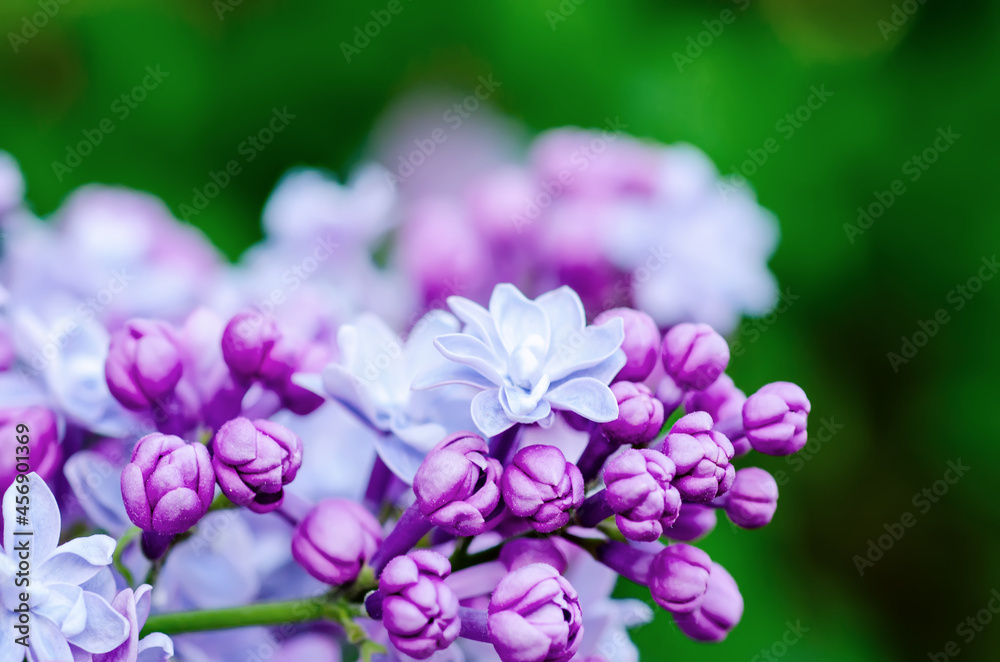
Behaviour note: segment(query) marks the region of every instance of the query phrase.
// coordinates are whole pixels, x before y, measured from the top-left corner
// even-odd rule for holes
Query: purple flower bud
[[[153,320],[133,319],[111,335],[109,352],[105,365],[106,380],[113,396],[125,407],[132,410],[150,409],[155,403],[173,392],[182,374],[182,354],[174,331],[165,323]]]
[[[713,530],[717,523],[716,507],[689,502],[682,502],[679,515],[670,527],[664,527],[664,535],[674,540],[689,542],[702,538]]]
[[[139,440],[132,452],[131,462],[124,468],[121,478],[122,495],[129,519],[141,529],[163,535],[175,535],[188,530],[206,514],[214,497],[215,477],[208,451],[201,443],[188,443],[177,436],[153,433]]]
[[[251,421],[243,416],[224,423],[216,434],[212,447],[212,460],[218,483],[227,497],[234,503],[258,513],[270,512],[280,506],[283,498],[283,486],[293,480],[302,462],[302,443],[294,433],[279,424],[266,420]]]
[[[610,441],[617,444],[637,444],[649,442],[657,436],[663,424],[664,418],[664,410],[663,403],[654,397],[649,388],[644,384],[625,381],[613,383],[610,388],[618,403],[619,416],[616,420],[603,424],[603,428]]]
[[[419,510],[431,523],[459,536],[473,536],[481,534],[486,530],[486,520],[500,505],[500,481],[503,471],[502,463],[488,455],[488,444],[480,437],[471,433],[459,432],[444,439],[430,451],[420,466],[414,479],[413,488]]]
[[[678,543],[667,547],[657,554],[650,567],[649,586],[654,601],[665,609],[675,614],[692,612],[696,609],[707,591],[712,562],[707,553],[696,547],[682,543]]]
[[[517,538],[505,544],[500,552],[500,561],[510,572],[535,563],[545,563],[552,566],[562,575],[568,564],[567,557],[551,538]]]
[[[789,455],[798,451],[807,443],[807,418],[811,405],[803,390],[795,384],[788,382],[775,382],[762,387],[747,399],[743,406],[743,419],[746,436],[755,451],[771,455]]]
[[[332,585],[341,585],[354,580],[382,542],[382,531],[378,520],[361,505],[346,499],[333,498],[320,501],[306,515],[294,529],[292,537],[292,556],[311,575],[319,580]]]
[[[450,563],[443,555],[423,548],[392,559],[386,566],[380,578],[379,589],[384,596],[382,604],[382,620],[391,641],[401,652],[418,659],[425,659],[451,645],[458,637],[461,624],[458,616],[459,600],[443,580],[451,573]]]
[[[744,601],[732,576],[720,565],[713,562],[708,582],[708,588],[699,606],[693,612],[682,614],[675,614],[674,619],[679,628],[688,636],[696,641],[709,642],[719,642],[725,639],[728,634],[740,621],[744,610]]]
[[[17,431],[18,424],[26,424],[30,451],[27,455],[29,471],[20,473],[36,472],[44,480],[48,481],[55,473],[62,459],[62,452],[59,444],[57,420],[55,414],[47,408],[35,406],[0,409],[0,493],[4,492],[14,481],[17,474],[18,456],[25,456],[23,452],[16,452],[18,446],[22,445],[17,439],[26,433]]]
[[[583,635],[582,616],[577,593],[569,582],[553,567],[545,563],[537,563],[522,567],[506,575],[499,583],[493,593],[488,608],[488,628],[489,636],[502,662],[565,662],[571,659],[578,649]]]
[[[664,525],[671,525],[678,515],[681,505],[680,492],[670,484],[675,475],[675,464],[660,451],[649,449],[629,449],[611,459],[603,474],[607,487],[607,502],[616,513],[616,522],[621,533],[630,540],[649,542],[658,539],[662,534]]]
[[[744,392],[736,387],[731,377],[724,373],[708,387],[702,390],[687,393],[684,400],[684,406],[687,413],[702,411],[709,413],[717,424],[732,417],[742,416],[742,408],[747,398]]]
[[[614,308],[601,313],[594,321],[595,326],[614,318],[622,318],[624,323],[624,340],[621,347],[626,356],[626,364],[615,377],[616,381],[642,382],[649,377],[655,367],[659,352],[661,339],[659,330],[653,319],[644,312],[629,308]]]
[[[778,487],[774,478],[766,470],[755,467],[747,467],[737,471],[733,485],[725,497],[725,510],[731,521],[738,526],[745,529],[761,528],[769,523],[773,517],[777,507]]]
[[[728,345],[723,337],[706,324],[682,323],[671,328],[664,336],[662,347],[662,361],[666,372],[678,385],[687,390],[704,390],[714,383],[725,370],[728,365],[730,354]]]
[[[232,317],[225,327],[222,340],[222,351],[224,360],[234,374],[244,378],[255,378],[260,372],[263,364],[281,335],[273,319],[258,313],[242,312]]]
[[[581,472],[575,464],[567,462],[562,452],[554,446],[534,445],[523,448],[516,453],[510,466],[503,473],[503,498],[511,512],[520,517],[528,518],[529,523],[536,531],[547,533],[565,526],[569,520],[569,511],[582,503],[584,496],[584,484]]]
[[[735,451],[728,439],[720,432],[714,430],[711,416],[704,412],[695,412],[679,419],[664,440],[660,450],[676,464],[677,473],[673,483],[685,500],[705,503],[729,491],[735,477],[735,469],[730,463]]]

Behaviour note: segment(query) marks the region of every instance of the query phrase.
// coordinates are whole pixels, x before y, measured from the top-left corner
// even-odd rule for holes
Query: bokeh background
[[[0,5],[0,144],[21,162],[35,211],[47,215],[76,187],[92,181],[128,185],[160,196],[177,213],[273,111],[285,107],[297,117],[194,221],[232,258],[260,237],[259,210],[281,174],[295,165],[323,166],[343,175],[372,149],[368,135],[394,100],[431,84],[468,94],[488,74],[501,84],[489,101],[532,133],[563,125],[597,127],[617,116],[635,136],[699,145],[724,172],[741,171],[781,223],[782,242],[770,266],[795,301],[783,313],[744,326],[732,338],[745,349],[730,365],[733,376],[748,392],[777,377],[802,384],[812,399],[811,444],[796,459],[766,458],[765,467],[784,473],[778,517],[764,531],[736,531],[723,522],[703,546],[738,579],[746,601],[745,619],[725,643],[709,647],[688,642],[660,611],[654,623],[632,631],[645,660],[921,660],[940,659],[949,641],[963,660],[1000,660],[1000,620],[957,631],[963,620],[986,608],[1000,581],[997,383],[1000,280],[985,282],[959,310],[955,290],[1000,251],[997,153],[1000,68],[1000,4],[979,0],[740,0],[518,1],[461,4],[431,0],[402,0],[403,11],[347,63],[341,44],[388,3],[255,0],[68,0],[30,39],[11,40],[43,3],[6,0]],[[116,127],[71,173],[56,173],[51,164],[108,116]],[[893,368],[888,357],[943,307],[950,317],[913,357]],[[148,65],[169,74],[124,120],[113,101],[141,81]],[[862,234],[844,230],[891,185],[899,179],[906,188]],[[857,566],[875,540],[909,511],[916,521],[873,565]],[[809,99],[814,85],[833,94],[790,134],[777,124]],[[940,129],[959,136],[914,182],[914,158],[932,147]],[[944,477],[951,460],[970,469],[935,502],[912,499]],[[772,137],[780,147],[757,169],[741,166]],[[779,643],[792,625],[802,632],[789,647]],[[649,596],[623,582],[619,595]]]

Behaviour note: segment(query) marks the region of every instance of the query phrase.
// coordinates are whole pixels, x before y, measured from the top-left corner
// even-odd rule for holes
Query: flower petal
[[[105,653],[114,649],[127,639],[129,632],[129,622],[120,614],[103,598],[93,593],[83,592],[83,599],[86,606],[86,627],[78,634],[68,637],[69,642],[90,653]]]
[[[577,370],[568,375],[562,379],[556,381],[550,386],[550,390],[562,385],[570,381],[582,378],[592,378],[604,384],[610,384],[613,379],[619,372],[625,364],[626,360],[624,352],[619,350],[614,353],[598,365],[588,368]]]
[[[483,391],[475,396],[472,401],[471,409],[473,421],[485,437],[492,437],[513,426],[516,422],[508,418],[501,405],[499,389],[491,389]]]
[[[75,538],[60,546],[44,561],[38,566],[38,579],[44,583],[61,583],[77,586],[93,577],[101,568],[110,564],[116,545],[115,540],[105,535],[94,535],[87,537]]]
[[[555,409],[561,409],[573,411],[592,421],[599,422],[608,422],[616,419],[618,415],[618,407],[616,398],[608,386],[593,378],[586,377],[568,381],[557,387],[548,391],[545,398]]]
[[[577,333],[566,338],[562,344],[552,346],[550,350],[550,359],[546,368],[547,373],[554,382],[566,377],[575,372],[599,365],[613,355],[620,347],[624,339],[623,319],[613,318],[602,324],[587,326]]]
[[[566,343],[572,338],[584,330],[586,323],[586,319],[583,304],[576,292],[567,286],[563,286],[545,293],[536,298],[535,302],[542,307],[549,319],[552,332],[552,343],[554,347]]]
[[[452,362],[447,362],[432,367],[417,375],[411,384],[411,390],[424,390],[449,384],[462,384],[484,389],[489,389],[497,387],[494,383],[477,371],[466,365]]]
[[[37,662],[66,662],[72,659],[72,654],[65,636],[60,632],[58,627],[46,618],[39,616],[32,620],[31,626],[32,630],[29,640],[31,657]]]
[[[86,627],[86,605],[83,598],[84,592],[79,587],[67,584],[50,584],[45,586],[46,594],[42,602],[32,609],[33,614],[43,617],[58,626],[63,635],[69,637],[79,633]]]
[[[13,629],[17,623],[17,614],[4,608],[0,610],[0,627],[4,633],[15,633],[0,637],[0,662],[23,662],[25,655],[25,649],[14,640],[22,634]]]
[[[488,310],[468,299],[457,296],[452,296],[447,299],[448,305],[465,326],[463,332],[470,334],[480,339],[498,355],[504,350],[497,331],[495,323]]]
[[[20,486],[15,482],[9,487],[4,495],[2,508],[4,525],[3,529],[3,548],[9,551],[13,549],[17,538],[14,534],[16,530],[33,532],[32,540],[33,548],[31,554],[34,563],[39,564],[50,556],[57,546],[61,529],[61,516],[54,496],[42,478],[33,472],[27,475],[28,482],[20,484],[28,486],[27,492],[30,496],[29,525],[16,525],[17,509],[16,497],[20,494],[16,489]]]
[[[501,375],[505,367],[498,357],[479,339],[467,334],[447,334],[434,339],[434,344],[445,358],[469,366],[498,386],[504,384]]]
[[[158,632],[154,632],[140,640],[136,662],[165,662],[174,655],[174,650],[172,640],[166,635]]]
[[[538,304],[528,299],[514,286],[508,283],[496,285],[490,300],[489,310],[504,348],[508,355],[531,336],[540,336],[546,344],[541,354],[548,354],[551,337],[549,320],[543,308]]]

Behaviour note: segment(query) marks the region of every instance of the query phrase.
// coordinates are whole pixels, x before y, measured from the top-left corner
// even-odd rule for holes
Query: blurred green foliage
[[[402,0],[403,11],[347,63],[341,44],[388,2],[238,0],[70,0],[29,39],[14,39],[41,4],[8,0],[0,6],[0,145],[21,160],[35,209],[49,214],[74,187],[93,181],[123,184],[161,196],[175,212],[266,123],[274,108],[286,108],[297,117],[194,221],[232,258],[260,236],[258,212],[278,177],[291,166],[309,163],[344,173],[363,155],[372,123],[394,98],[421,85],[442,83],[470,92],[480,75],[492,74],[502,85],[492,100],[534,131],[562,125],[600,126],[607,117],[620,117],[634,135],[698,144],[726,172],[738,167],[773,137],[778,147],[749,178],[761,201],[780,217],[783,239],[772,266],[783,286],[799,298],[784,314],[737,334],[746,351],[731,364],[735,379],[748,392],[777,377],[802,383],[814,403],[810,432],[817,435],[824,419],[843,426],[825,444],[815,440],[800,464],[767,457],[760,464],[787,474],[776,522],[761,532],[736,531],[723,521],[704,547],[737,578],[747,603],[743,622],[723,645],[705,646],[688,642],[661,611],[653,624],[632,631],[645,660],[762,660],[761,652],[802,660],[919,660],[955,641],[965,660],[1000,660],[1000,622],[985,627],[966,643],[955,626],[984,607],[1000,581],[1000,507],[993,470],[1000,461],[996,416],[1000,283],[989,282],[958,311],[948,295],[1000,247],[996,182],[1000,5],[982,0],[948,3],[941,0],[634,0],[611,3],[540,0],[461,4],[429,0]],[[861,576],[853,558],[909,510],[917,523]],[[51,164],[107,117],[116,127],[72,172],[57,176]],[[896,373],[887,358],[943,307],[950,320]],[[912,502],[914,494],[933,485],[957,457],[971,470],[925,513]],[[852,243],[845,228],[899,178],[907,189]],[[914,182],[903,167],[949,127],[961,137]],[[111,104],[142,81],[147,65],[169,73],[125,119]],[[834,93],[792,132],[778,124],[807,101],[815,85]],[[787,651],[778,645],[788,621],[809,628]],[[649,598],[647,593],[622,583],[619,594]]]

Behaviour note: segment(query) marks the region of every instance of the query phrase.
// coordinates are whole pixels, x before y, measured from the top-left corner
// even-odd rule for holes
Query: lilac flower
[[[649,572],[649,585],[653,599],[663,608],[676,614],[692,612],[698,607],[708,589],[711,561],[708,555],[698,548],[682,543],[678,543],[665,548],[654,557]]]
[[[653,449],[629,449],[611,459],[604,473],[608,503],[615,512],[617,525],[624,536],[632,540],[649,542],[657,539],[663,534],[663,527],[674,523],[681,507],[681,497],[677,489],[671,485],[676,469],[669,457]]]
[[[511,512],[520,517],[527,518],[530,525],[538,532],[551,532],[566,525],[569,520],[569,511],[583,503],[584,487],[581,472],[575,464],[567,462],[562,452],[554,446],[535,445],[523,448],[516,453],[512,461],[503,473],[503,498]]]
[[[92,654],[107,653],[122,644],[129,635],[129,622],[109,604],[115,586],[109,568],[116,543],[111,537],[100,535],[74,539],[58,546],[61,529],[61,516],[55,499],[45,482],[35,473],[30,473],[24,483],[14,483],[3,496],[3,544],[0,553],[0,587],[4,596],[0,611],[0,624],[5,634],[0,640],[0,660],[18,660],[26,651],[15,639],[29,633],[28,628],[18,631],[26,619],[17,612],[19,590],[15,585],[16,574],[26,549],[31,571],[31,588],[27,619],[30,623],[29,649],[31,659],[41,661],[66,661]],[[17,495],[30,493],[29,525],[17,524]],[[31,530],[31,537],[22,534]]]
[[[702,538],[712,531],[717,524],[717,514],[714,506],[690,502],[682,502],[679,513],[672,525],[664,527],[663,535],[677,541],[691,542]]]
[[[110,652],[94,655],[93,662],[138,662],[141,657],[141,662],[166,662],[174,653],[173,644],[169,637],[161,633],[152,633],[140,639],[139,635],[149,615],[151,602],[150,597],[152,587],[146,583],[136,589],[126,588],[117,594],[111,606],[122,616],[126,618],[129,624],[129,637],[119,646]]]
[[[756,451],[772,455],[790,455],[801,449],[807,442],[807,419],[811,406],[803,390],[795,384],[788,382],[775,382],[762,387],[747,399],[743,406],[743,423],[747,439]]]
[[[733,446],[723,434],[713,429],[712,417],[704,412],[697,412],[684,416],[676,422],[662,443],[661,450],[676,464],[677,472],[674,484],[686,501],[706,502],[724,494],[732,485],[735,475],[735,468],[729,463],[734,454]]]
[[[24,456],[24,452],[17,452],[19,433],[17,429],[19,424],[25,424],[28,429],[27,437],[30,441],[29,466],[43,480],[48,480],[54,475],[60,463],[62,456],[59,440],[58,422],[53,411],[44,407],[31,406],[27,407],[0,408],[0,490],[6,491],[14,481],[17,474],[16,466],[18,455]]]
[[[381,527],[376,519],[358,503],[344,499],[327,499],[315,505],[296,527],[292,539],[292,554],[296,561],[314,577],[328,584],[339,585],[353,581],[359,574],[363,565],[371,558],[382,541]]]
[[[567,662],[577,652],[583,632],[581,623],[582,615],[577,593],[569,582],[553,567],[545,563],[537,563],[522,567],[510,573],[501,580],[492,595],[488,609],[488,626],[489,636],[502,662]]]
[[[745,529],[756,529],[767,525],[773,517],[777,507],[778,487],[774,478],[766,470],[756,467],[746,467],[736,472],[735,479],[731,488],[723,498],[726,512],[731,521],[738,526]]]
[[[429,366],[446,363],[432,347],[434,337],[457,330],[458,322],[450,314],[434,311],[421,319],[404,342],[378,318],[372,315],[362,315],[355,325],[342,325],[337,335],[340,358],[326,367],[320,380],[308,375],[297,375],[296,382],[331,397],[381,433],[376,440],[376,449],[387,466],[404,481],[411,482],[427,452],[449,433],[471,428],[468,405],[471,396],[465,387],[449,387],[435,392],[413,393],[411,387],[414,377]]]
[[[724,640],[728,634],[740,621],[744,610],[744,601],[732,576],[720,564],[712,563],[708,583],[708,588],[698,606],[691,613],[674,613],[674,619],[679,628],[687,635],[696,641],[717,642]]]
[[[131,462],[122,472],[121,482],[122,494],[128,515],[134,524],[145,531],[163,535],[175,535],[188,530],[206,514],[214,496],[215,476],[207,448],[199,443],[188,443],[176,436],[153,433],[140,440],[133,450]]]
[[[420,511],[433,524],[461,536],[478,535],[486,530],[486,520],[500,505],[500,482],[503,470],[499,461],[488,456],[488,446],[482,438],[470,433],[457,433],[442,440],[427,456],[414,478],[413,488]]]
[[[247,418],[239,417],[224,424],[216,434],[212,447],[212,464],[219,484],[226,496],[237,505],[246,506],[258,513],[268,512],[280,506],[283,499],[283,486],[291,482],[302,463],[302,442],[296,435],[277,423],[266,420],[251,421]]]
[[[624,340],[621,348],[626,354],[626,363],[616,377],[614,381],[642,382],[650,376],[659,357],[661,338],[658,327],[651,317],[642,311],[626,308],[617,308],[603,312],[595,318],[595,324],[599,325],[613,318],[620,317],[624,323]]]
[[[131,319],[123,328],[112,334],[110,348],[105,367],[108,385],[113,395],[126,407],[132,410],[150,409],[157,403],[173,393],[182,374],[182,351],[179,345],[175,330],[164,323],[152,320]]]
[[[664,335],[662,347],[662,363],[667,374],[677,385],[686,390],[702,390],[709,387],[724,373],[730,358],[729,348],[724,338],[706,324],[683,323],[673,327]]]
[[[462,297],[449,297],[449,306],[464,324],[463,332],[439,336],[434,342],[438,350],[453,363],[426,374],[412,386],[417,389],[456,383],[467,384],[482,390],[472,401],[472,418],[485,436],[494,436],[518,423],[550,422],[553,409],[570,410],[592,421],[607,422],[617,417],[617,403],[608,385],[624,364],[626,355],[619,349],[624,337],[622,320],[615,318],[599,326],[587,326],[580,297],[565,286],[530,301],[512,285],[502,283],[494,289],[488,310]]]
[[[611,389],[617,400],[619,413],[617,419],[603,424],[603,428],[610,441],[616,444],[641,444],[653,440],[659,433],[664,421],[665,413],[663,403],[655,397],[645,384],[625,381],[619,381],[612,384]]]
[[[417,659],[425,659],[451,645],[458,637],[460,625],[458,615],[459,601],[443,580],[451,573],[451,565],[445,557],[431,550],[417,550],[406,555],[396,557],[388,563],[380,577],[379,590],[383,597],[382,608],[382,620],[389,633],[389,639],[397,649]]]

